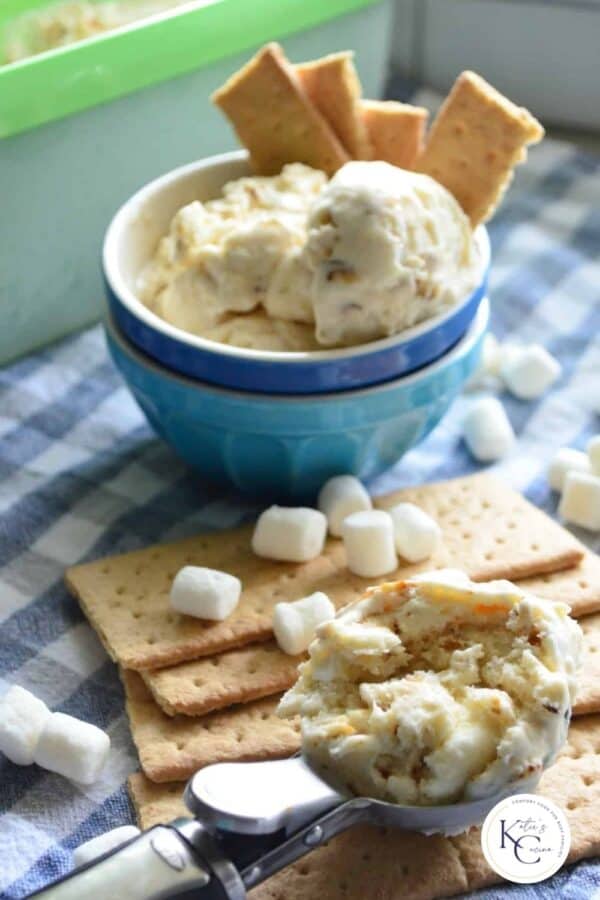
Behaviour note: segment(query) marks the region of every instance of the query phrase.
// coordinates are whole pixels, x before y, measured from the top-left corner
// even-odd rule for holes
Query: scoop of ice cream
[[[298,681],[280,702],[281,715],[301,715],[303,751],[317,770],[332,781],[345,784],[351,792],[402,804],[433,805],[491,796],[510,785],[535,777],[552,763],[566,738],[581,650],[581,632],[564,604],[538,599],[504,580],[476,585],[460,572],[448,571],[427,574],[369,589],[364,598],[340,611],[334,620],[319,627]]]
[[[252,312],[261,304],[275,317],[301,322],[313,322],[312,306],[307,292],[310,285],[309,273],[299,255],[306,241],[306,225],[309,206],[327,181],[324,173],[300,164],[291,164],[275,177],[245,177],[225,184],[221,197],[205,203],[194,201],[178,211],[172,220],[168,234],[161,240],[154,257],[141,273],[136,286],[141,301],[175,326],[201,334],[228,314]]]
[[[473,289],[479,279],[480,260],[468,220],[455,199],[443,186],[428,176],[400,169],[387,163],[354,161],[343,166],[325,187],[313,205],[309,218],[309,232],[305,255],[313,275],[312,296],[318,341],[325,345],[345,345],[369,341],[397,333],[447,309]]]

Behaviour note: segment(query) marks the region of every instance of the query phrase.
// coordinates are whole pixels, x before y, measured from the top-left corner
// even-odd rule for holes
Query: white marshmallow
[[[34,753],[34,761],[42,767],[82,784],[90,784],[97,780],[106,762],[110,747],[110,738],[106,733],[96,726],[60,712],[55,712],[47,719]]]
[[[490,396],[484,396],[474,401],[464,418],[463,425],[463,431],[464,439],[472,455],[479,461],[488,462],[501,459],[512,449],[515,439],[514,433],[510,422],[502,405],[497,398]]]
[[[596,435],[588,442],[587,449],[587,453],[593,474],[600,476],[600,435]]]
[[[252,549],[258,556],[278,560],[296,562],[305,562],[320,555],[324,546],[327,530],[327,519],[323,513],[315,509],[304,507],[291,508],[287,507],[272,506],[261,514],[257,521],[252,538]]]
[[[499,377],[503,367],[511,364],[524,349],[524,345],[516,343],[512,341],[504,341],[500,345],[498,364],[496,373]]]
[[[522,348],[513,355],[508,355],[502,364],[500,373],[503,381],[509,391],[520,399],[533,399],[542,395],[559,377],[562,371],[560,363],[540,344],[534,344]]]
[[[51,713],[45,703],[23,688],[17,685],[12,685],[6,692],[0,700],[0,751],[12,762],[21,765],[29,765],[33,763],[35,749],[44,726]]]
[[[318,507],[327,517],[330,535],[340,537],[342,532],[342,523],[347,516],[355,512],[371,509],[372,505],[370,496],[360,481],[352,475],[340,475],[329,479],[320,490],[317,503]]]
[[[567,447],[558,450],[551,462],[548,471],[548,480],[552,489],[558,492],[562,492],[567,474],[572,471],[590,472],[591,468],[590,461],[586,453]]]
[[[357,575],[368,578],[382,576],[396,569],[397,563],[394,539],[394,528],[392,519],[388,512],[380,510],[369,510],[352,514],[343,521],[342,534],[346,551],[348,569]]]
[[[581,472],[569,472],[566,477],[563,492],[559,508],[559,514],[567,521],[592,531],[600,531],[600,477]]]
[[[295,602],[283,602],[276,604],[273,617],[273,630],[279,647],[286,653],[292,655],[300,654],[307,649],[314,636],[317,626],[334,618],[335,614],[335,608],[329,597],[324,592],[317,592]]]
[[[479,367],[485,374],[495,376],[499,374],[502,356],[501,351],[501,345],[497,339],[493,334],[488,332],[484,337],[481,354]]]
[[[493,334],[487,333],[484,338],[478,367],[465,386],[465,390],[470,391],[474,391],[488,388],[492,390],[499,386],[499,370],[501,357],[500,350],[500,344]]]
[[[93,838],[82,844],[73,850],[73,860],[76,867],[83,865],[103,855],[140,835],[141,833],[140,829],[132,825],[125,825],[110,830]]]
[[[241,595],[242,584],[238,578],[228,573],[208,568],[193,566],[185,566],[178,572],[173,581],[170,593],[170,601],[173,609],[184,614],[207,620],[221,621],[227,618],[237,606]]]
[[[425,560],[431,556],[439,543],[441,536],[441,530],[437,522],[420,508],[410,503],[401,503],[388,510],[393,522],[396,550],[401,557],[409,562],[417,562]]]

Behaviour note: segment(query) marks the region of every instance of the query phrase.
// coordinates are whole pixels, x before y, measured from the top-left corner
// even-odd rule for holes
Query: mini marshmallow
[[[465,385],[465,390],[470,393],[484,390],[499,394],[505,387],[500,373],[504,367],[510,367],[514,361],[524,349],[522,345],[509,341],[500,343],[493,334],[489,333],[485,335],[481,352],[479,365],[477,369]]]
[[[593,474],[600,476],[600,435],[596,435],[588,442],[587,449],[587,453]]]
[[[569,472],[566,477],[563,492],[558,512],[566,521],[592,531],[600,531],[600,477],[582,472]]]
[[[494,389],[499,383],[499,371],[501,359],[500,345],[494,334],[488,333],[484,336],[478,367],[465,386],[466,391],[474,391],[487,388]]]
[[[505,341],[500,344],[498,362],[496,374],[500,376],[502,368],[512,363],[524,349],[524,345],[516,343],[512,341]]]
[[[133,839],[141,834],[140,829],[132,825],[126,825],[115,828],[89,840],[73,850],[73,860],[76,867],[81,866],[103,855]]]
[[[361,577],[371,578],[384,575],[396,569],[397,565],[394,537],[394,528],[393,521],[389,513],[381,510],[369,510],[352,514],[343,521],[342,534],[346,551],[348,569]]]
[[[502,364],[500,373],[503,381],[509,391],[515,396],[521,399],[533,399],[542,395],[559,377],[562,371],[560,363],[540,344],[532,344],[507,357]]]
[[[207,620],[221,621],[227,618],[237,606],[241,595],[242,585],[238,578],[228,573],[203,567],[185,566],[176,575],[171,587],[170,602],[173,609],[184,614]]]
[[[552,489],[558,492],[562,492],[567,474],[572,471],[590,472],[591,468],[590,461],[587,454],[571,448],[565,447],[558,450],[551,462],[548,471],[548,480]]]
[[[31,693],[18,685],[13,685],[6,692],[0,700],[0,750],[9,760],[19,765],[31,765],[34,760],[34,752],[45,724],[51,713],[46,704]]]
[[[410,503],[401,503],[388,510],[393,522],[396,550],[401,557],[411,563],[423,561],[431,556],[439,543],[441,536],[441,530],[437,522],[420,508]]]
[[[355,512],[372,509],[372,504],[370,496],[360,481],[352,475],[341,475],[329,479],[322,488],[319,494],[317,503],[318,507],[327,517],[330,535],[341,537],[343,520],[349,515]]]
[[[34,761],[40,766],[84,785],[91,784],[98,779],[100,773],[106,762],[110,747],[110,738],[106,733],[96,726],[60,712],[55,712],[49,716],[41,733],[34,755]]]
[[[273,630],[279,647],[286,653],[292,655],[297,655],[305,651],[313,639],[317,625],[335,618],[335,608],[329,597],[324,592],[316,592],[295,602],[283,602],[276,604],[273,616]]]
[[[252,550],[259,556],[276,560],[295,562],[305,562],[320,555],[324,546],[327,530],[327,519],[323,513],[315,509],[304,507],[293,508],[276,506],[272,506],[261,514],[257,521],[252,538]]]
[[[473,402],[463,421],[463,433],[464,439],[472,455],[479,461],[486,462],[498,460],[505,456],[512,448],[515,438],[511,424],[501,403],[497,398],[490,396],[484,396]]]
[[[502,356],[501,349],[501,345],[497,339],[493,334],[488,332],[484,338],[481,352],[480,363],[480,370],[489,375],[495,376],[499,374]]]

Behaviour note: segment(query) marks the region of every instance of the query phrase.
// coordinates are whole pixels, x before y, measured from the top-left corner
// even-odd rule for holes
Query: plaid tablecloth
[[[79,716],[108,730],[113,744],[108,765],[100,781],[85,789],[35,767],[21,768],[0,759],[0,897],[16,900],[70,869],[72,847],[104,830],[134,820],[125,789],[126,776],[138,766],[124,713],[123,696],[117,673],[61,581],[66,565],[131,549],[205,529],[231,526],[254,511],[235,495],[220,493],[184,467],[152,434],[108,358],[99,326],[0,371],[0,691],[15,682],[35,692],[55,709]],[[555,389],[538,402],[526,403],[505,396],[506,408],[519,437],[516,451],[496,470],[542,508],[554,514],[556,503],[544,475],[548,460],[560,445],[584,447],[589,437],[600,430],[600,418],[591,411],[600,401],[600,161],[560,143],[548,141],[534,151],[490,228],[494,258],[491,281],[492,329],[499,338],[543,342],[563,363],[563,375]],[[454,476],[477,469],[460,440],[460,418],[469,397],[462,397],[430,437],[371,487],[376,491]],[[584,862],[538,887],[493,889],[481,895],[487,898],[587,898],[600,888],[600,864]],[[599,540],[578,534],[598,550]]]

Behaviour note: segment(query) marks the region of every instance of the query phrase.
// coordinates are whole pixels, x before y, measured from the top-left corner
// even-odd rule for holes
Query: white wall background
[[[445,92],[460,71],[466,68],[475,69],[514,100],[527,106],[546,122],[600,129],[600,0],[421,0],[396,0],[396,15],[392,53],[393,63],[400,71]]]

